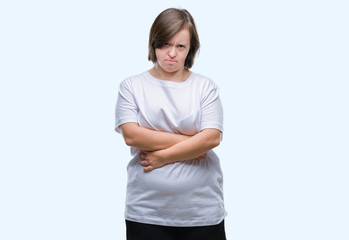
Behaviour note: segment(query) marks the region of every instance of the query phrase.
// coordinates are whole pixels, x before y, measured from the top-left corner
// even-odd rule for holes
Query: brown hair
[[[157,60],[155,52],[155,49],[163,47],[175,34],[182,30],[186,28],[190,31],[190,49],[186,58],[184,66],[188,69],[193,66],[195,56],[200,46],[199,39],[194,21],[190,13],[186,9],[169,8],[160,13],[155,20],[152,25],[149,36],[149,45],[148,60],[152,61],[155,64]]]

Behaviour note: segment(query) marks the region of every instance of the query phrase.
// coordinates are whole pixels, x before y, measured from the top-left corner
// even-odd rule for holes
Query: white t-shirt
[[[139,164],[138,149],[131,147],[133,158],[128,165],[128,178],[125,217],[127,220],[144,223],[171,226],[199,226],[214,225],[220,223],[226,215],[223,202],[223,178],[219,160],[216,154],[211,150],[206,154],[206,158],[201,160],[193,159],[166,165],[147,173],[143,172],[143,166]],[[135,122],[142,126],[156,130],[189,135],[193,135],[206,128],[213,128],[223,131],[223,112],[218,93],[218,88],[212,80],[193,72],[185,82],[164,81],[155,78],[147,71],[136,76],[128,78],[121,82],[116,109],[116,119],[115,130],[120,133],[120,125],[129,122]]]

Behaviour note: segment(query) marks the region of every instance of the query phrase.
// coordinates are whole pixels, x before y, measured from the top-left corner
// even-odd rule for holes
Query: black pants
[[[208,226],[192,227],[175,227],[156,225],[134,222],[126,220],[126,228],[127,240],[226,240],[224,224],[224,221],[217,225]]]

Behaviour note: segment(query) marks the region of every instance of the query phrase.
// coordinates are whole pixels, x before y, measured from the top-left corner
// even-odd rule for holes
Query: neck
[[[161,67],[156,64],[149,72],[150,72],[152,76],[161,80],[173,81],[178,82],[182,82],[186,80],[189,76],[190,75],[190,71],[184,68],[174,72],[170,72],[164,71]]]

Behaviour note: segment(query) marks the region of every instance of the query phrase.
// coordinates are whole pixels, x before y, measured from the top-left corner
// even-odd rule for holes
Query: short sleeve
[[[201,104],[201,122],[200,131],[207,128],[214,128],[219,130],[223,133],[223,109],[221,101],[219,95],[219,89],[213,82],[209,82],[211,83],[204,89]]]
[[[117,101],[115,111],[115,131],[119,133],[121,133],[119,126],[125,123],[130,122],[137,122],[138,108],[137,104],[136,103],[132,89],[132,85],[131,82],[126,80],[120,83]]]

